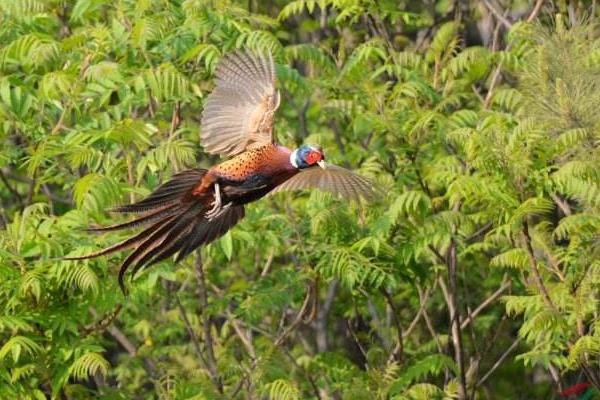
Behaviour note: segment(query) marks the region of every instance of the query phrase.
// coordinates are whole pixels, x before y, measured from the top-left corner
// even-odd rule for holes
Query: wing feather
[[[208,153],[232,156],[241,153],[254,143],[265,144],[273,142],[274,113],[279,104],[279,95],[275,88],[276,79],[273,59],[270,53],[266,54],[252,54],[239,51],[228,55],[217,65],[215,84],[215,88],[208,97],[203,113],[201,125],[201,138],[204,148]]]
[[[313,188],[331,192],[336,195],[356,201],[362,198],[366,200],[373,200],[376,196],[377,191],[374,185],[368,180],[344,168],[331,164],[327,164],[327,168],[323,169],[317,166],[305,169],[275,188],[271,193],[275,193],[283,191],[299,190]]]

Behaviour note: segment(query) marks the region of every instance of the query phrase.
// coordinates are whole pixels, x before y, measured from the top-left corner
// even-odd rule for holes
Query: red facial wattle
[[[306,160],[309,165],[313,165],[317,163],[323,159],[321,152],[313,151],[307,155]]]

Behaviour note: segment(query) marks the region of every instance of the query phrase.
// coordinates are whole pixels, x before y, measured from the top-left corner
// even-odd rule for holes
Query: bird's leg
[[[213,214],[216,213],[221,206],[222,201],[221,200],[220,186],[219,183],[215,182],[213,188],[214,186],[214,198],[213,205],[212,209],[207,212],[206,216],[208,217]]]
[[[212,219],[220,214],[222,203],[221,195],[220,190],[220,186],[218,182],[214,183],[214,188],[215,200],[214,200],[212,209],[208,211],[204,216],[208,219]]]

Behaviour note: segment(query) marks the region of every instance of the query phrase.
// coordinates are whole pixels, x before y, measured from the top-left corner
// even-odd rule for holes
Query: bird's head
[[[303,145],[297,149],[292,152],[290,156],[290,161],[293,166],[299,169],[302,169],[317,165],[324,169],[326,168],[325,157],[321,148],[317,146]]]

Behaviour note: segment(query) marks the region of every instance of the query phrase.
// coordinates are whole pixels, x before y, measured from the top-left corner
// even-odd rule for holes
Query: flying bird
[[[141,232],[121,242],[92,254],[67,258],[74,260],[89,259],[129,248],[133,249],[121,266],[118,278],[121,289],[125,294],[124,275],[132,266],[132,277],[141,269],[175,255],[175,263],[180,261],[198,247],[209,243],[223,235],[244,217],[244,205],[274,192],[315,188],[327,191],[355,201],[372,199],[375,191],[370,181],[346,169],[326,162],[321,147],[307,145],[291,150],[276,143],[273,136],[275,110],[280,106],[281,95],[276,88],[276,73],[272,55],[237,51],[224,57],[217,65],[215,87],[207,98],[201,121],[201,142],[206,152],[230,158],[208,169],[192,169],[177,173],[148,196],[139,202],[114,208],[113,212],[138,215],[131,221],[110,226],[87,228],[92,232],[107,232],[136,227],[146,226]]]

